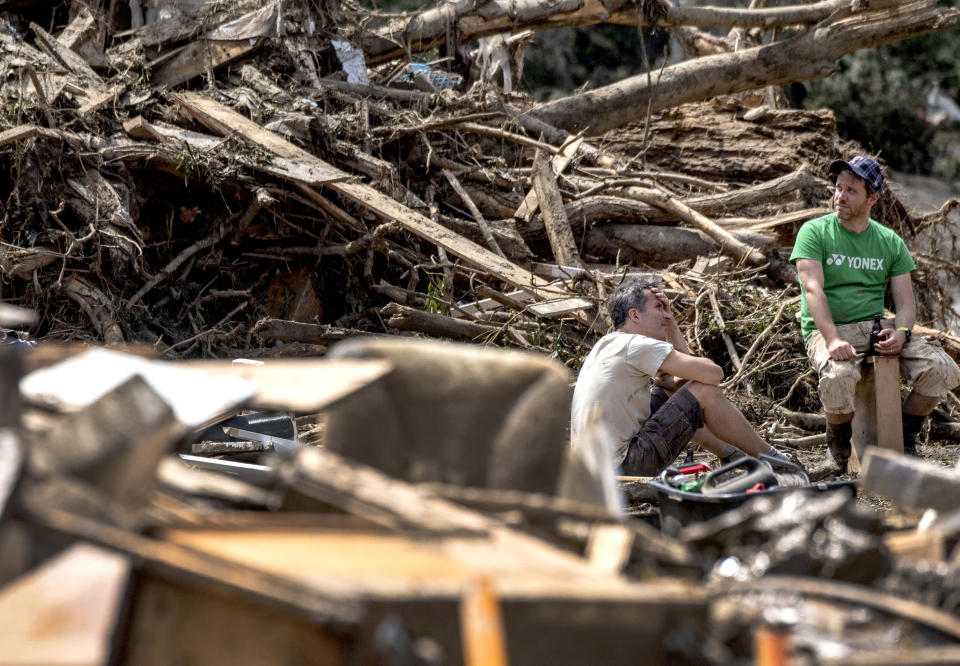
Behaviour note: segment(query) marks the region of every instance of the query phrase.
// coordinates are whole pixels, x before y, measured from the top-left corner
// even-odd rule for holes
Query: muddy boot
[[[917,449],[917,444],[926,419],[926,415],[913,415],[904,413],[902,416],[904,453],[913,456],[918,456]]]
[[[846,471],[851,452],[852,422],[847,422],[840,424],[827,424],[826,437],[828,447],[831,457],[842,474]]]

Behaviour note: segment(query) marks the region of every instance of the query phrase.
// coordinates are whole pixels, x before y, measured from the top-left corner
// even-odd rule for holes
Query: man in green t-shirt
[[[875,315],[883,317],[885,288],[889,282],[896,313],[895,319],[882,319],[883,329],[874,350],[881,355],[900,355],[901,374],[913,387],[903,403],[904,451],[916,455],[917,438],[927,416],[950,390],[960,384],[960,369],[941,348],[910,336],[917,315],[910,274],[916,267],[903,240],[893,231],[869,218],[869,212],[880,196],[884,180],[879,164],[868,157],[858,156],[849,161],[837,160],[829,166],[836,183],[833,200],[835,213],[806,222],[799,230],[790,261],[795,263],[801,285],[801,327],[811,365],[818,372],[820,397],[826,414],[828,450],[842,472],[850,457],[854,395]]]

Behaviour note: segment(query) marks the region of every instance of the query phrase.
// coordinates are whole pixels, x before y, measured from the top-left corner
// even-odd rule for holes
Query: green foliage
[[[450,307],[444,302],[445,298],[445,282],[443,277],[438,275],[428,275],[427,293],[428,297],[425,302],[424,309],[427,312],[445,315],[450,316]]]
[[[950,153],[956,151],[955,133],[946,128],[936,128],[924,119],[922,107],[931,88],[937,85],[943,94],[955,100],[960,96],[960,40],[957,28],[927,34],[908,40],[849,54],[839,61],[840,71],[825,79],[809,82],[807,86],[810,94],[805,101],[806,108],[829,108],[834,111],[841,137],[858,141],[868,150],[879,154],[893,168],[909,172],[936,175],[950,178],[960,176],[960,161]]]

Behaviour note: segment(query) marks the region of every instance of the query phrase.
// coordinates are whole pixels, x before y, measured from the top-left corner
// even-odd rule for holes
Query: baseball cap
[[[864,179],[869,189],[873,192],[881,192],[884,181],[884,177],[878,163],[869,157],[857,155],[848,161],[842,160],[835,160],[830,165],[830,170],[831,174],[836,175],[847,168],[860,177]]]

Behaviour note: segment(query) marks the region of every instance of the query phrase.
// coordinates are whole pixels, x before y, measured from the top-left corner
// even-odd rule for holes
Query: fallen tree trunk
[[[267,318],[259,320],[252,330],[254,336],[264,341],[299,342],[313,344],[329,345],[340,340],[359,335],[366,335],[366,332],[326,325]]]
[[[683,203],[703,215],[714,217],[726,215],[733,211],[743,211],[755,206],[779,202],[781,210],[784,200],[827,185],[826,181],[817,177],[804,165],[793,173],[774,180],[726,192],[687,199]],[[573,229],[580,229],[597,222],[621,222],[674,223],[679,220],[677,215],[665,209],[644,202],[643,198],[649,190],[645,188],[620,187],[619,196],[601,195],[590,196],[565,204],[564,212]],[[541,238],[544,231],[543,219],[536,217],[521,229],[521,235],[526,241]]]
[[[720,227],[710,219],[669,195],[657,190],[642,188],[631,188],[637,198],[675,214],[680,220],[692,225],[707,235],[720,246],[722,253],[740,262],[745,262],[755,266],[769,265],[771,277],[785,283],[798,284],[797,274],[792,264],[770,258],[751,245],[740,240],[734,235]]]
[[[534,110],[531,115],[559,128],[595,135],[641,120],[649,113],[688,102],[708,99],[718,95],[825,77],[837,69],[836,61],[844,55],[860,49],[878,46],[949,27],[956,23],[960,10],[937,7],[935,0],[918,0],[887,9],[865,11],[804,33],[788,40],[737,52],[709,56],[667,67],[656,78],[642,74],[611,85],[544,104]]]
[[[424,333],[431,336],[470,342],[481,342],[491,340],[501,331],[500,327],[489,326],[459,319],[455,319],[444,315],[417,310],[397,303],[391,303],[380,310],[381,316],[388,318],[386,322],[389,327],[400,330]]]
[[[619,257],[619,264],[638,265],[647,264],[660,265],[678,262],[699,256],[710,256],[720,252],[719,248],[707,234],[697,230],[657,225],[627,224],[599,225],[587,233],[584,239],[584,253],[599,258],[615,260]],[[767,249],[773,245],[773,237],[749,232],[733,232],[736,242]]]
[[[457,34],[460,44],[498,33],[606,23],[629,25],[693,26],[703,28],[757,28],[770,29],[818,23],[850,4],[850,0],[826,0],[812,4],[773,8],[747,9],[719,7],[676,7],[667,2],[649,3],[650,7],[643,16],[638,16],[637,5],[626,0],[566,0],[556,3],[545,3],[538,0],[494,0],[487,2],[476,0],[461,0],[455,3],[444,3],[433,9],[393,22],[375,33],[363,36],[362,45],[368,64],[375,64],[447,44],[448,35]],[[873,6],[895,4],[892,0],[874,1]]]

